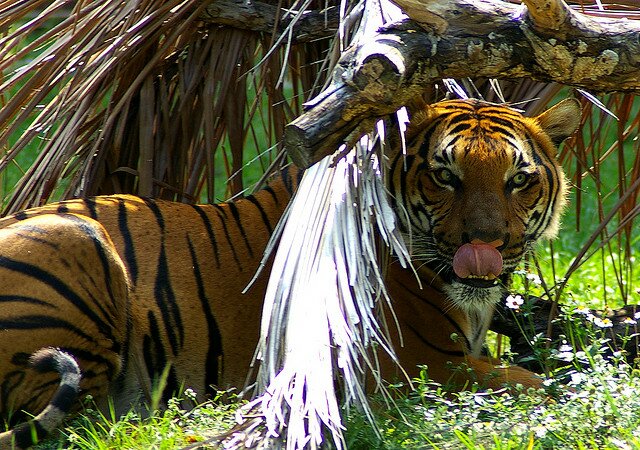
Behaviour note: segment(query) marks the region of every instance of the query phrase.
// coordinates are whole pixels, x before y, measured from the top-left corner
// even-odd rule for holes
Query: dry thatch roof
[[[0,174],[19,166],[25,175],[5,193],[5,213],[57,198],[115,192],[131,192],[190,201],[201,198],[211,201],[226,191],[215,186],[221,174],[233,174],[227,193],[238,193],[243,187],[241,172],[244,162],[257,157],[265,165],[272,160],[268,150],[276,149],[285,124],[298,113],[301,100],[309,96],[326,66],[322,65],[332,42],[319,36],[315,41],[297,45],[285,29],[253,32],[211,22],[215,10],[207,10],[208,3],[201,0],[64,1],[34,0],[19,1],[7,0],[0,2],[1,55],[0,71],[3,75],[0,117]],[[282,7],[331,11],[325,4],[293,2]],[[324,28],[330,31],[331,21]]]

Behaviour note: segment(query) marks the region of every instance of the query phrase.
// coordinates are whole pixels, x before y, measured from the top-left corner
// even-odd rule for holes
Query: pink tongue
[[[457,276],[461,278],[466,278],[470,276],[495,278],[501,274],[503,262],[501,255],[495,247],[488,244],[472,244],[468,243],[461,246],[457,251],[453,259],[453,269]]]

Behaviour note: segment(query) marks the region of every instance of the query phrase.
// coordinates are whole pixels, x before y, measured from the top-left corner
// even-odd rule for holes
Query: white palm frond
[[[257,384],[257,399],[248,406],[264,418],[268,448],[320,448],[324,439],[323,431],[327,429],[336,448],[345,448],[341,409],[335,386],[339,379],[344,404],[358,406],[372,419],[364,388],[364,376],[368,368],[380,386],[372,344],[376,343],[395,360],[386,332],[379,324],[376,314],[379,300],[388,301],[384,286],[384,269],[379,252],[380,238],[405,267],[411,262],[384,187],[383,144],[376,146],[377,136],[364,137],[344,158],[336,161],[330,155],[306,171],[285,216],[265,298],[261,335],[257,356],[260,363]],[[365,2],[365,18],[353,40],[363,39],[389,19],[398,18],[402,12],[389,2]],[[377,132],[385,131],[381,121]],[[400,122],[407,115],[400,114]]]
[[[334,385],[338,378],[342,384],[345,404],[356,405],[370,414],[363,386],[365,368],[376,369],[375,360],[371,359],[370,344],[375,343],[393,356],[392,350],[375,314],[378,299],[386,298],[378,248],[378,236],[382,236],[386,245],[398,256],[402,264],[407,265],[409,258],[384,189],[378,155],[373,152],[371,139],[365,138],[348,155],[333,166],[331,156],[306,171],[291,206],[275,258],[265,301],[259,356],[261,363],[258,381],[261,407],[270,435],[279,435],[286,425],[286,449],[318,448],[323,440],[323,427],[329,430],[337,447],[344,448],[340,408]]]

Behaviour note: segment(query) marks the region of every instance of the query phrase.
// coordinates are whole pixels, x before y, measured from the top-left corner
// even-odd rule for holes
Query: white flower
[[[511,309],[516,310],[518,310],[520,307],[524,302],[524,300],[522,296],[518,294],[512,295],[514,294],[511,294],[506,297],[506,306]]]
[[[533,429],[537,438],[542,438],[546,436],[547,432],[547,428],[544,426],[536,426],[538,427],[534,427]]]
[[[188,399],[194,401],[197,397],[197,395],[195,391],[191,388],[187,388],[184,392],[184,396]]]
[[[541,279],[537,274],[531,273],[527,273],[526,278],[533,284],[537,285],[541,285],[542,283]]]
[[[637,323],[637,321],[636,320],[629,317],[626,317],[622,322],[623,324],[630,325],[636,325]]]
[[[573,386],[577,386],[587,381],[589,377],[585,374],[581,372],[572,372],[570,375],[571,379],[568,384],[568,385]]]
[[[594,317],[593,322],[595,325],[601,328],[609,328],[613,327],[613,324],[611,320],[607,318],[604,318]]]
[[[559,352],[572,352],[573,350],[571,346],[571,345],[566,344],[562,344],[558,349]]]
[[[553,358],[561,361],[570,362],[574,359],[574,355],[573,348],[567,344],[563,344],[556,350],[552,350],[552,356]]]
[[[640,311],[636,312],[634,314],[634,319],[640,319]]]
[[[574,311],[574,313],[584,315],[586,316],[590,314],[590,310],[587,307],[583,306],[579,306],[581,307],[577,307]]]

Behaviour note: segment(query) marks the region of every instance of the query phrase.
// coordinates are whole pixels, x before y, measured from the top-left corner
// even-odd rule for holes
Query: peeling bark
[[[616,91],[635,92],[640,91],[640,22],[590,17],[574,11],[560,0],[524,0],[526,6],[495,0],[394,0],[411,19],[387,25],[372,38],[344,53],[334,73],[333,83],[322,93],[306,105],[307,111],[286,127],[285,146],[294,163],[305,168],[337,150],[342,143],[351,144],[375,119],[394,112],[434,82],[447,78],[479,77],[509,79],[526,77],[545,82],[555,82],[598,92]]]

